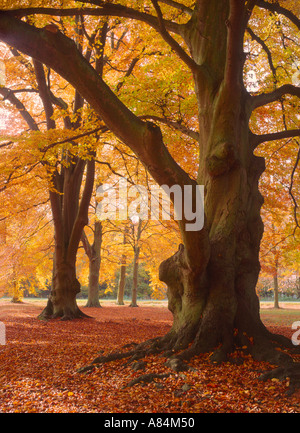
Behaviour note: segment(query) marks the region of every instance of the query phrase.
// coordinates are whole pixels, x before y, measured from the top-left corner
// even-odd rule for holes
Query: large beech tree
[[[168,186],[205,185],[205,219],[203,228],[198,231],[186,231],[186,219],[179,221],[182,243],[176,253],[160,265],[160,279],[168,285],[169,308],[173,314],[173,326],[169,333],[160,339],[140,345],[137,349],[142,352],[161,350],[168,351],[176,357],[173,365],[202,352],[213,351],[212,360],[224,361],[237,344],[247,346],[254,358],[285,367],[289,375],[300,367],[285,352],[275,349],[280,344],[292,347],[288,339],[270,333],[260,319],[258,298],[255,289],[260,269],[259,252],[263,228],[260,212],[263,200],[258,187],[259,179],[265,168],[264,159],[255,155],[255,149],[261,142],[298,136],[300,129],[287,127],[260,136],[251,131],[249,124],[252,113],[261,107],[281,100],[288,95],[297,105],[300,94],[300,87],[277,79],[265,91],[253,94],[247,91],[243,79],[245,59],[244,39],[251,22],[256,28],[262,15],[267,16],[278,14],[288,20],[292,32],[300,31],[297,2],[254,0],[203,0],[180,2],[170,0],[114,3],[98,0],[81,2],[91,7],[76,9],[35,8],[0,12],[0,39],[52,68],[74,86],[105,123],[108,128],[134,152],[158,184]],[[158,125],[140,118],[121,101],[78,50],[74,42],[56,29],[37,28],[21,19],[36,13],[53,15],[102,15],[128,19],[127,26],[135,19],[153,27],[178,57],[178,65],[182,64],[190,70],[198,105],[197,130],[193,132],[199,142],[199,163],[197,180],[193,179],[172,156],[164,141],[163,130]],[[272,53],[263,40],[258,38],[272,67]]]

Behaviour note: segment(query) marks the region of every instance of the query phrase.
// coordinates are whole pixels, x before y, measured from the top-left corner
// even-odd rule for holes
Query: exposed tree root
[[[131,351],[127,352],[123,352],[125,353],[119,352],[112,353],[106,356],[101,356],[97,357],[93,360],[91,364],[93,365],[97,365],[110,362],[113,361],[126,358],[133,356],[134,356],[135,352],[134,351]]]
[[[300,362],[296,362],[286,367],[279,367],[263,374],[258,379],[264,381],[275,378],[281,380],[288,379],[289,383],[288,389],[286,393],[289,397],[291,395],[299,389],[300,389]]]
[[[148,373],[150,374],[145,374],[138,377],[132,380],[126,385],[123,388],[131,387],[135,385],[140,383],[143,384],[150,383],[156,379],[161,379],[166,378],[170,376],[170,373],[160,374],[152,373]]]
[[[95,358],[90,365],[81,368],[76,372],[83,373],[92,371],[97,365],[121,359],[127,359],[125,365],[131,365],[134,370],[144,369],[145,365],[141,359],[148,355],[155,354],[161,354],[161,356],[166,357],[166,361],[165,365],[177,373],[181,371],[186,371],[192,369],[187,362],[197,355],[206,352],[199,347],[192,344],[186,349],[178,352],[171,348],[177,344],[173,334],[169,333],[166,336],[148,340],[139,344],[135,343],[131,343],[123,347],[125,349],[133,347],[133,349],[122,352],[115,352],[104,356],[102,355]],[[292,356],[282,350],[278,350],[279,340],[281,348],[286,345],[290,348],[290,341],[284,337],[279,339],[278,336],[269,333],[268,338],[265,336],[255,341],[248,337],[245,338],[246,343],[242,348],[244,352],[251,354],[255,360],[268,362],[273,365],[279,365],[279,367],[265,373],[260,376],[260,380],[266,380],[274,378],[282,379],[289,378],[289,387],[286,395],[291,395],[300,388],[300,363],[293,360]],[[243,361],[229,357],[237,349],[242,349],[236,345],[230,346],[227,341],[224,345],[221,344],[212,354],[210,358],[211,362],[216,363],[220,363],[225,361],[239,364]],[[127,386],[132,386],[139,383],[148,383],[156,379],[167,377],[171,374],[160,374],[148,373],[140,376],[129,382]],[[278,345],[274,344],[275,339]]]

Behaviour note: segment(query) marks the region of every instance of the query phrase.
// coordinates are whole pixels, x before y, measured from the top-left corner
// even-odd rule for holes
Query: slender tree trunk
[[[117,300],[117,305],[124,305],[124,295],[126,279],[126,257],[124,254],[122,257],[122,263],[120,269],[120,275],[118,287]]]
[[[137,297],[138,279],[138,275],[139,247],[137,246],[136,245],[134,253],[133,268],[133,281],[132,294],[132,298],[130,306],[133,307],[137,307]]]
[[[276,268],[276,272],[273,276],[274,294],[274,307],[275,309],[279,309],[279,292],[278,275],[277,270]]]
[[[298,300],[300,297],[300,278],[298,273],[297,271],[296,283],[295,285],[296,289],[296,293]]]
[[[89,261],[89,275],[88,294],[88,298],[87,302],[86,307],[101,307],[99,300],[99,284],[101,261],[101,256],[102,234],[102,225],[101,221],[96,221],[94,225],[94,235],[93,244],[90,244],[88,239],[84,232],[81,239],[86,253],[88,257]]]
[[[118,287],[117,300],[117,304],[120,305],[124,305],[124,297],[126,278],[126,255],[122,253],[120,271],[120,275]],[[123,237],[123,244],[124,246],[127,242],[127,233],[128,229],[129,228],[125,227]]]
[[[132,300],[130,306],[133,307],[137,307],[137,299],[138,277],[138,267],[139,263],[140,245],[139,247],[142,231],[142,221],[140,218],[137,225],[135,232],[135,226],[133,225],[134,250],[133,269],[133,279],[132,296]]]

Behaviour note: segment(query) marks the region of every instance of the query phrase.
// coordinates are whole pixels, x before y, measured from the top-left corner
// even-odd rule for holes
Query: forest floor
[[[247,355],[242,355],[242,350],[232,356],[243,356],[242,365],[227,363],[217,366],[210,363],[208,355],[197,356],[189,363],[194,369],[180,373],[173,372],[167,377],[142,385],[127,386],[130,381],[142,374],[149,373],[170,373],[164,358],[157,356],[146,356],[144,370],[135,371],[122,360],[100,365],[90,372],[81,374],[76,370],[90,363],[97,356],[120,350],[124,345],[163,335],[171,328],[172,318],[164,303],[141,303],[139,307],[118,306],[111,302],[103,302],[103,308],[80,308],[92,318],[69,321],[56,320],[43,322],[36,318],[45,305],[45,300],[16,304],[0,299],[0,321],[4,323],[6,331],[6,345],[0,345],[0,412],[7,413],[185,413],[300,413],[300,392],[286,397],[287,381],[270,380],[264,382],[257,379],[262,372],[274,368],[270,364],[254,361]],[[261,308],[262,318],[268,328],[292,338],[292,323],[300,320],[300,305],[295,304],[278,310]]]

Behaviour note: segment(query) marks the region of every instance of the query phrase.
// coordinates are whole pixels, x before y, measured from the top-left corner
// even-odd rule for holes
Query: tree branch
[[[271,52],[270,50],[264,41],[254,33],[254,31],[249,27],[247,27],[247,31],[250,35],[253,40],[254,40],[259,44],[260,44],[263,49],[266,53],[268,60],[270,68],[274,77],[275,81],[277,81],[276,76],[276,69],[274,66]]]
[[[12,16],[20,18],[31,15],[38,14],[54,16],[85,16],[83,15],[92,16],[110,16],[134,19],[145,23],[157,30],[160,28],[156,17],[150,14],[138,11],[132,8],[117,4],[113,4],[102,1],[96,1],[82,0],[82,3],[87,3],[99,6],[99,8],[56,8],[42,7],[20,8],[12,9],[5,11]],[[181,25],[168,20],[164,20],[164,24],[169,31],[180,34]]]
[[[0,87],[0,93],[4,98],[5,101],[7,99],[10,103],[16,107],[20,114],[28,125],[31,130],[37,131],[39,130],[38,126],[33,118],[27,110],[24,105],[15,95],[10,89],[4,87]]]
[[[91,261],[92,255],[92,248],[90,244],[86,234],[84,230],[82,231],[81,240],[82,244],[86,254]]]
[[[92,151],[91,158],[87,162],[87,166],[85,183],[83,192],[79,207],[78,212],[75,223],[74,223],[69,243],[68,249],[69,261],[73,257],[73,253],[74,249],[78,250],[77,249],[81,239],[84,226],[88,224],[88,211],[93,189],[95,173],[95,155]]]
[[[199,140],[199,134],[197,131],[190,129],[178,122],[173,121],[166,118],[161,117],[153,115],[143,115],[138,117],[140,117],[140,119],[158,121],[156,122],[162,123],[179,131],[193,139],[197,141]]]
[[[242,70],[241,65],[241,60],[243,57],[243,47],[244,31],[246,15],[245,16],[244,2],[237,0],[230,0],[230,11],[229,18],[227,22],[228,31],[227,46],[227,55],[225,71],[225,82],[230,89],[235,92],[236,85],[239,85],[241,79],[240,75]]]
[[[32,164],[28,167],[27,167],[25,171],[20,174],[16,174],[18,170],[23,168],[23,166],[22,165],[18,165],[14,167],[14,168],[10,173],[7,178],[4,182],[4,186],[2,187],[0,187],[0,192],[3,192],[9,186],[10,182],[14,181],[21,178],[31,172],[40,162],[39,161],[37,162]],[[19,158],[15,158],[16,161]]]
[[[66,138],[66,139],[54,142],[41,149],[40,150],[40,151],[45,153],[46,152],[50,149],[57,145],[71,142],[79,139],[96,133],[100,131],[103,132],[107,132],[108,130],[105,126],[101,126],[92,130],[70,137]]]
[[[109,162],[101,161],[100,161],[96,159],[95,162],[99,164],[105,165],[109,168],[111,172],[117,176],[118,176],[127,180],[127,182],[132,183],[130,184],[135,185],[135,183],[129,179],[127,178],[123,175],[119,173],[114,170]]]
[[[158,184],[170,187],[175,185],[184,186],[189,185],[194,186],[194,194],[197,185],[173,158],[164,143],[160,128],[149,122],[145,122],[138,118],[114,93],[77,49],[73,41],[58,31],[54,32],[43,29],[38,29],[4,12],[0,12],[0,40],[16,48],[52,68],[74,87],[101,118],[110,130],[133,151]],[[184,243],[188,246],[185,251],[185,255],[188,265],[193,266],[193,262],[202,264],[201,269],[205,268],[210,252],[207,227],[197,231],[186,231],[186,221],[184,217],[179,223]],[[74,236],[71,244],[75,245],[77,241]]]
[[[158,18],[159,28],[158,30],[159,32],[163,38],[175,52],[184,63],[194,72],[198,70],[198,66],[196,62],[192,59],[180,45],[168,32],[166,28],[162,13],[157,0],[151,0],[152,3],[156,11]]]
[[[278,245],[282,243],[287,239],[292,236],[294,235],[292,234],[290,234],[286,236],[280,240],[267,251],[267,252],[260,256],[260,259],[264,258],[266,256],[275,249]]]
[[[250,98],[251,105],[253,110],[261,106],[269,104],[276,101],[280,100],[281,97],[288,94],[289,95],[296,96],[300,98],[300,87],[295,86],[291,84],[286,84],[269,93],[263,93],[259,95],[255,95]]]
[[[281,6],[278,2],[274,2],[270,3],[264,0],[257,0],[257,6],[268,10],[272,12],[277,12],[277,13],[285,16],[294,24],[300,29],[300,19],[289,10]]]
[[[294,179],[295,174],[300,161],[300,147],[299,142],[297,142],[299,147],[296,159],[291,175],[291,182],[289,188],[289,193],[292,199],[294,206],[294,218],[296,225],[295,230],[300,227],[297,214],[298,204],[295,198],[293,193]]]
[[[278,132],[265,134],[260,135],[252,134],[251,142],[253,146],[254,149],[260,144],[264,142],[272,141],[277,140],[300,136],[300,129],[295,129],[293,130],[286,130]]]
[[[42,101],[45,112],[47,127],[48,130],[56,128],[55,122],[52,118],[54,112],[51,100],[51,96],[46,82],[46,78],[43,65],[37,60],[33,59],[33,63],[37,82],[38,86],[39,94]]]
[[[9,142],[2,143],[0,144],[0,148],[3,148],[9,146],[15,142],[12,141],[7,141]]]
[[[173,0],[159,0],[160,3],[163,3],[181,11],[182,12],[187,14],[191,16],[193,14],[193,10],[192,9],[188,7],[183,4],[177,2]]]
[[[167,185],[182,184],[190,184],[191,180],[188,175],[176,162],[170,154],[163,142],[161,132],[158,127],[140,119],[124,105],[77,49],[75,43],[60,32],[54,33],[43,29],[39,29],[15,18],[5,12],[0,12],[0,39],[52,68],[75,87],[78,91],[102,119],[110,130],[133,151],[148,169],[158,183]],[[169,169],[165,170],[166,165]]]
[[[138,57],[133,58],[126,72],[124,77],[125,78],[129,77],[133,71],[133,70],[135,66],[138,62],[140,59],[139,55]],[[116,89],[118,93],[122,87],[123,86],[125,82],[123,78],[123,81],[120,81],[117,85]]]

